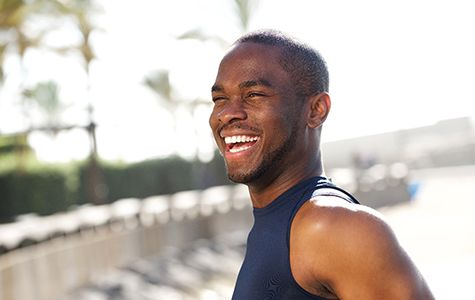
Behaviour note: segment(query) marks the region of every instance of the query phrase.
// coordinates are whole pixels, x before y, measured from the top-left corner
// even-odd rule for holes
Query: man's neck
[[[266,176],[262,176],[264,179],[248,184],[249,191],[253,207],[260,208],[267,206],[283,193],[300,182],[306,179],[323,175],[323,167],[319,156],[318,159],[307,165],[300,168],[287,169],[286,172],[281,173],[274,177]]]

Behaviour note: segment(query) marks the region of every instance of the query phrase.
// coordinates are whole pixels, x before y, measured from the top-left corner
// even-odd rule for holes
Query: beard
[[[297,127],[295,123],[290,134],[286,138],[280,146],[276,149],[272,151],[265,154],[264,155],[260,164],[252,169],[245,172],[240,172],[238,171],[231,173],[227,169],[228,178],[232,181],[236,183],[240,183],[245,184],[250,183],[259,179],[262,177],[270,170],[274,167],[279,166],[295,144],[297,137]]]

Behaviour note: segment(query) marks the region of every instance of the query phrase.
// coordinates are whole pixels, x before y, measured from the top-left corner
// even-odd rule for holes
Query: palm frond
[[[143,83],[148,87],[155,93],[161,97],[165,101],[171,101],[171,87],[169,77],[169,70],[158,70],[146,77]]]
[[[201,42],[212,41],[225,48],[229,46],[229,42],[228,42],[221,37],[217,35],[213,35],[207,34],[200,29],[192,29],[178,36],[177,39],[182,40],[190,39],[192,40],[196,40]]]

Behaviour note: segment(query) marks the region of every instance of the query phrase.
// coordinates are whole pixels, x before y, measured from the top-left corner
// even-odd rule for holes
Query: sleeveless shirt
[[[253,208],[254,223],[248,237],[245,257],[238,276],[232,300],[306,300],[315,299],[325,300],[306,291],[295,281],[290,268],[289,245],[290,228],[292,220],[300,207],[308,200],[315,196],[322,195],[330,195],[339,197],[354,203],[359,203],[356,199],[345,191],[337,187],[328,179],[324,177],[315,177],[302,181],[285,192],[264,208]]]

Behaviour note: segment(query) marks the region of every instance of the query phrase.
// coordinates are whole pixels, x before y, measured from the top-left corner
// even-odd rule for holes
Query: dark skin
[[[331,105],[330,96],[326,93],[320,93],[302,98],[297,96],[290,76],[279,65],[280,51],[278,47],[246,42],[233,47],[222,60],[212,92],[214,107],[210,117],[210,124],[219,149],[224,157],[230,179],[248,185],[253,207],[265,207],[281,194],[302,180],[323,174],[319,145],[321,127],[329,112]],[[391,229],[377,212],[367,207],[351,204],[334,196],[319,196],[308,201],[299,209],[291,226],[290,245],[291,272],[299,285],[312,294],[330,299],[433,299],[429,288],[410,259],[401,247]]]

